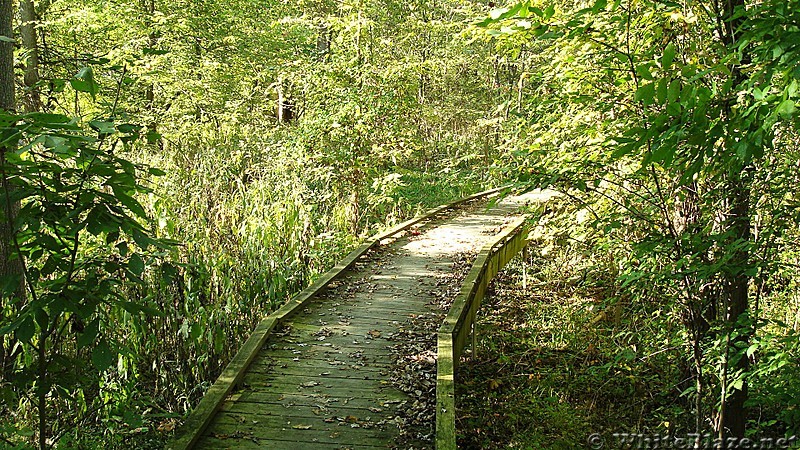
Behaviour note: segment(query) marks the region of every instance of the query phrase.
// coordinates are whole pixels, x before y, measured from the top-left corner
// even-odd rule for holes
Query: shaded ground
[[[586,441],[592,433],[600,433],[607,441],[613,433],[642,431],[665,432],[670,410],[677,407],[674,395],[663,396],[671,387],[663,385],[664,372],[672,369],[654,364],[638,364],[635,370],[624,358],[624,347],[619,348],[615,337],[619,330],[605,319],[593,324],[603,294],[602,290],[584,285],[573,277],[568,266],[534,259],[534,265],[529,267],[530,278],[527,289],[522,288],[520,261],[516,261],[496,279],[479,314],[478,356],[467,360],[460,368],[457,390],[459,449],[566,449],[592,448]]]

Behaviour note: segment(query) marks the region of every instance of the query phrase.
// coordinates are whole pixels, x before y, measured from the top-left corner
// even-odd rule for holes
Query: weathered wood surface
[[[407,222],[374,237],[286,305],[263,321],[187,421],[182,435],[167,448],[174,449],[203,448],[364,448],[389,446],[398,433],[396,422],[397,411],[408,398],[391,385],[392,337],[408,318],[427,313],[436,290],[436,274],[451,267],[455,256],[469,248],[478,248],[509,220],[505,215],[517,211],[523,200],[516,200],[474,212],[455,211],[456,217],[432,219],[454,205],[439,207],[421,219]],[[381,241],[415,225],[419,231],[396,239],[387,246],[377,247]],[[309,423],[298,423],[293,419],[308,419]]]

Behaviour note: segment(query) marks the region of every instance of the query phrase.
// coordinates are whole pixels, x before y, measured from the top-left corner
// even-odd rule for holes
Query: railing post
[[[475,361],[477,360],[478,351],[477,350],[477,310],[476,312],[476,316],[472,324],[472,360]]]
[[[523,247],[522,252],[522,261],[523,283],[523,291],[527,291],[527,268],[528,252],[528,248],[527,244]]]

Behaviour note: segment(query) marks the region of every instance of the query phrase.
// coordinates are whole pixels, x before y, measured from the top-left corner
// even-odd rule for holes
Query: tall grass
[[[395,165],[374,169],[358,183],[336,178],[333,171],[311,165],[302,147],[294,144],[292,131],[278,128],[259,134],[248,128],[197,127],[191,132],[164,132],[166,145],[137,148],[130,157],[164,169],[167,175],[151,179],[153,193],[143,201],[152,218],[151,226],[158,236],[181,242],[147,269],[144,285],[124,288],[129,300],[151,305],[161,313],[148,319],[119,310],[109,315],[114,321],[105,328],[128,344],[114,371],[108,375],[102,389],[105,423],[97,429],[106,446],[140,445],[143,431],[161,427],[193,408],[261,318],[281,305],[358,244],[360,238],[438,204],[478,191],[486,185],[486,173],[462,164],[450,167],[445,162],[427,171]],[[91,447],[86,438],[74,435],[76,445]],[[348,193],[357,190],[357,205]]]

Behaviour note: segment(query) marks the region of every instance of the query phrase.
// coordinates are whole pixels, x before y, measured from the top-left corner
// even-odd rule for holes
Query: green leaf
[[[96,96],[99,91],[99,87],[95,81],[92,67],[87,66],[81,69],[69,82],[76,91],[89,93],[92,97],[96,101]]]
[[[552,2],[544,11],[543,18],[545,20],[549,19],[554,15],[555,11],[555,6]]]
[[[22,342],[26,343],[30,343],[34,335],[36,330],[33,318],[28,316],[19,324],[15,330],[15,335],[16,339]]]
[[[144,262],[140,256],[136,253],[132,254],[128,263],[128,269],[134,274],[138,277],[140,277],[144,270],[145,266]]]
[[[195,323],[190,327],[189,336],[190,340],[195,341],[199,340],[198,339],[202,334],[202,328],[199,323]]]
[[[137,216],[142,218],[146,218],[147,214],[142,205],[136,199],[129,195],[125,194],[121,192],[115,192],[117,197],[120,202],[124,205],[133,213]]]
[[[776,114],[777,114],[784,118],[789,118],[793,115],[796,110],[796,106],[793,100],[788,99],[781,102],[778,106],[776,110]]]
[[[664,50],[662,57],[662,66],[663,70],[669,70],[673,62],[676,55],[676,48],[674,44],[670,42]]]
[[[7,36],[1,35],[0,36],[0,42],[15,43],[16,43],[15,39],[12,38]]]
[[[133,238],[136,243],[141,249],[146,250],[151,245],[155,242],[145,233],[141,229],[136,228],[131,233]]]
[[[596,0],[592,8],[593,13],[597,13],[603,10],[607,7],[607,0]]]
[[[160,141],[162,137],[162,135],[158,133],[153,131],[149,131],[146,135],[146,139],[149,144],[154,144]],[[489,30],[492,31],[497,31],[495,30]]]
[[[130,134],[134,133],[138,133],[143,127],[142,126],[128,123],[123,123],[125,124],[120,124],[117,128],[121,133]]]
[[[45,124],[49,125],[56,124],[65,124],[73,122],[72,118],[68,116],[60,114],[44,113],[40,113],[36,112],[34,113],[30,113],[23,116],[25,119],[31,123],[38,124]]]
[[[102,339],[92,351],[91,359],[93,364],[99,371],[103,371],[109,368],[113,363],[116,355],[111,349],[105,339]]]
[[[92,344],[95,340],[99,332],[99,319],[95,319],[85,326],[83,332],[78,336],[77,341],[78,348],[84,348]]]
[[[680,98],[681,86],[680,80],[675,80],[671,81],[668,88],[667,99],[668,103],[674,103]]]
[[[636,92],[634,96],[634,100],[643,102],[645,105],[649,105],[653,103],[654,98],[655,94],[655,84],[651,82],[641,86]]]
[[[101,121],[94,120],[89,122],[89,126],[96,131],[101,134],[113,134],[116,130],[115,126],[113,122],[109,122]]]
[[[124,302],[119,302],[120,306],[128,312],[134,315],[139,315],[137,314],[143,313],[149,316],[156,317],[163,317],[165,313],[156,309],[151,307],[138,304],[133,302],[123,301]]]
[[[667,80],[662,78],[656,82],[655,99],[658,104],[664,104],[667,99]]]
[[[638,76],[645,80],[652,81],[654,78],[650,70],[650,64],[642,64],[636,67],[636,72]]]

